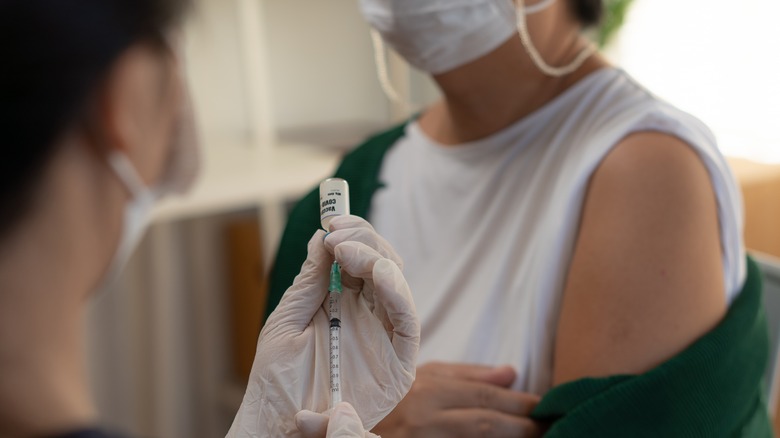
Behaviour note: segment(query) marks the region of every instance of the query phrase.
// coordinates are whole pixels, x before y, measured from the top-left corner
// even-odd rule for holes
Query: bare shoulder
[[[641,373],[654,367],[677,354],[715,326],[725,314],[726,306],[716,197],[706,168],[694,150],[680,139],[656,132],[641,132],[627,137],[611,151],[592,176],[583,208],[578,236],[565,287],[555,346],[554,383],[558,384],[579,378]]]

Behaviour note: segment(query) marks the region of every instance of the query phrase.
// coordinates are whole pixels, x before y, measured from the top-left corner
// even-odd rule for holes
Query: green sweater
[[[533,414],[533,418],[552,423],[545,437],[772,437],[772,433],[764,399],[762,378],[768,355],[768,332],[761,297],[761,275],[755,263],[748,258],[748,278],[742,292],[731,306],[725,318],[716,328],[678,355],[656,368],[641,375],[625,375],[594,379],[582,379],[552,388],[543,398]],[[316,188],[297,204],[290,216],[271,276],[269,303],[269,312],[275,308],[284,292],[292,283],[306,257],[308,239],[319,228],[318,192]],[[403,136],[405,124],[373,137],[347,156],[334,175],[350,182],[352,214],[368,218],[373,193],[382,186],[378,178],[384,156],[388,149]]]
[[[724,320],[714,329],[678,355],[647,373],[595,379],[583,379],[552,388],[544,397],[533,414],[535,418],[554,422],[546,437],[594,436],[598,437],[772,437],[763,390],[763,373],[768,359],[768,330],[762,302],[762,285],[761,274],[754,260],[748,258],[748,277],[741,293],[732,304]]]

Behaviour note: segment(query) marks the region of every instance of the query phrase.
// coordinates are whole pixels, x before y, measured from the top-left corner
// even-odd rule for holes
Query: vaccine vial
[[[350,214],[349,185],[346,180],[339,178],[328,178],[320,184],[320,215],[322,228],[326,231],[330,231],[329,226],[332,219],[338,216]]]

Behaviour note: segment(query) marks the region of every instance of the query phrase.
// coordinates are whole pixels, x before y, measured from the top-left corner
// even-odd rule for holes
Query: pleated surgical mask
[[[510,0],[361,0],[361,8],[364,16],[368,22],[401,56],[418,69],[433,74],[446,72],[472,61],[496,48],[517,31],[515,9]]]
[[[383,39],[408,62],[420,70],[433,74],[443,73],[452,70],[489,53],[507,40],[515,33],[519,33],[523,45],[536,66],[545,74],[557,77],[571,73],[581,66],[595,51],[595,47],[587,46],[568,66],[554,67],[547,64],[534,45],[527,28],[527,16],[547,10],[557,0],[543,0],[526,7],[523,0],[463,0],[361,0],[361,7],[364,17],[372,27],[374,44],[380,81],[386,94],[393,100],[393,92],[382,61]]]

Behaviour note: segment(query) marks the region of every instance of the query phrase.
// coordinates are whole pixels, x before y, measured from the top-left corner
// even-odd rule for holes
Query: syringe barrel
[[[329,304],[330,332],[329,347],[330,351],[329,366],[331,397],[331,409],[342,401],[341,389],[340,366],[340,358],[341,352],[340,344],[341,314],[341,292],[331,292],[329,295]]]
[[[329,318],[332,323],[335,320],[341,321],[341,303],[340,305],[341,293],[339,292],[330,292],[329,295],[329,303],[328,307],[329,313]]]
[[[333,408],[342,401],[340,371],[340,327],[331,325],[330,330],[330,357],[329,361],[330,373],[330,379],[331,401],[330,407]]]

